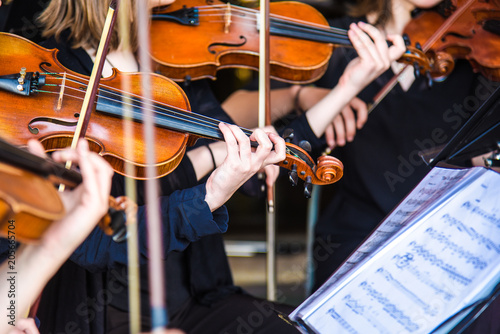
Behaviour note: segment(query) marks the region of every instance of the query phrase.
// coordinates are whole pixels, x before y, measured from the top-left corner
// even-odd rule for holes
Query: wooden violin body
[[[44,85],[40,87],[41,92],[33,92],[27,96],[4,92],[0,93],[0,103],[3,107],[0,125],[0,135],[16,145],[25,145],[29,139],[34,138],[42,142],[48,152],[70,146],[87,86],[87,77],[64,68],[56,59],[56,50],[48,50],[21,38],[7,34],[1,34],[0,38],[2,66],[0,75],[12,74],[24,67],[27,72],[46,72],[55,74],[46,76]],[[100,153],[112,166],[118,172],[124,172],[124,132],[121,117],[97,112],[93,112],[91,118],[86,136],[92,150]],[[167,135],[157,135],[156,142],[162,150],[157,150],[158,164],[158,174],[163,175],[177,166],[183,156],[189,137],[187,133],[172,132]],[[152,75],[153,99],[172,101],[184,109],[189,109],[189,103],[184,93],[176,84],[157,75]],[[146,149],[141,122],[133,122],[133,139],[135,156],[132,162],[137,168],[137,178],[145,178]],[[120,90],[123,77],[118,72],[111,77],[102,79],[100,87]],[[140,92],[141,77],[139,73],[126,76],[131,83],[132,91]],[[98,108],[110,108],[106,105],[106,99],[101,95],[97,102]],[[16,50],[15,55],[6,54],[7,50]],[[118,100],[122,97],[118,95],[108,99]],[[62,77],[66,72],[66,80]]]
[[[452,0],[449,17],[445,17],[434,11],[424,11],[412,20],[405,29],[412,42],[419,42],[427,56],[432,62],[433,71],[432,76],[438,79],[447,77],[453,69],[455,59],[465,59],[469,61],[475,71],[480,73],[491,80],[500,81],[500,2],[496,0],[487,1],[473,0]]]
[[[50,159],[37,156],[13,145],[0,138],[0,219],[0,235],[22,242],[37,242],[53,221],[61,219],[65,216],[65,209],[55,185],[62,184],[69,187],[75,187],[83,181],[80,173],[66,168],[61,164]],[[124,196],[116,198],[110,196],[108,213],[102,217],[98,224],[105,234],[112,235],[115,241],[122,241],[126,236],[126,220],[125,209],[133,211],[138,207],[131,200]]]
[[[207,78],[215,79],[217,70],[232,67],[248,68],[258,70],[259,47],[258,10],[229,5],[217,0],[179,0],[166,8],[154,13],[151,25],[151,55],[159,71],[167,77],[176,80]],[[272,78],[294,83],[305,83],[314,81],[324,73],[333,50],[333,44],[287,37],[280,34],[296,34],[286,24],[279,35],[276,30],[280,28],[280,19],[293,20],[311,25],[311,27],[322,27],[329,28],[328,22],[317,10],[310,6],[299,2],[284,1],[270,4],[271,23],[270,48],[270,74]],[[160,19],[161,15],[171,17],[181,16],[181,20]],[[189,24],[191,17],[198,20],[198,24]],[[192,14],[195,10],[199,14]]]
[[[52,182],[38,176],[31,172],[2,163],[0,163],[0,235],[21,242],[37,240],[45,231],[53,221],[63,218],[65,214],[65,210],[62,202]]]
[[[217,0],[180,0],[165,8],[156,9],[153,13],[150,33],[152,46],[151,53],[157,71],[174,80],[191,80],[203,78],[215,78],[217,70],[231,67],[248,68],[258,71],[259,53],[259,10],[227,4]],[[270,3],[269,49],[270,76],[275,79],[292,83],[307,83],[315,81],[325,72],[330,57],[335,46],[352,47],[346,30],[329,26],[325,18],[314,8],[301,2],[283,1]],[[417,64],[419,72],[426,74],[429,70],[429,61],[423,52],[415,47],[407,46],[407,50],[398,61],[409,64]]]
[[[141,95],[142,73],[123,74],[115,70],[113,76],[101,80],[94,109],[91,115],[85,138],[89,141],[90,148],[109,162],[115,171],[124,175],[141,179],[145,179],[146,159],[146,149],[156,149],[156,160],[157,176],[164,176],[177,167],[185,152],[187,145],[192,145],[199,136],[223,141],[223,136],[217,126],[220,121],[204,116],[189,112],[189,101],[177,84],[159,75],[151,74],[152,97],[151,106],[153,110],[156,135],[154,148],[146,147],[142,128],[144,101]],[[0,60],[4,65],[0,70],[0,135],[16,145],[25,145],[30,138],[38,139],[48,151],[69,147],[79,116],[79,112],[87,86],[88,78],[63,67],[56,59],[56,50],[48,50],[18,36],[0,32]],[[297,177],[313,184],[329,184],[337,181],[342,175],[343,166],[339,160],[333,157],[321,158],[321,164],[316,165],[309,155],[301,148],[292,144],[287,144],[287,158],[279,165],[291,170]],[[123,120],[125,107],[130,107],[132,115],[133,139],[135,156],[132,161],[125,159]],[[136,167],[136,175],[126,175],[124,165],[126,160]],[[129,80],[131,89],[127,92],[120,90],[124,79]],[[249,136],[252,131],[241,129]],[[15,50],[15,57],[11,51],[6,50]],[[24,82],[17,85],[19,79]]]

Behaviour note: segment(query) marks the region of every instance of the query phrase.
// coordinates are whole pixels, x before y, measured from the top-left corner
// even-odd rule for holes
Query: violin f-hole
[[[39,117],[32,119],[28,125],[28,129],[31,133],[36,135],[39,134],[39,129],[36,127],[32,127],[32,124],[39,122],[46,122],[55,124],[63,126],[72,127],[76,126],[78,121],[72,122],[46,117]],[[76,118],[76,113],[75,116]]]
[[[216,51],[211,49],[214,48],[217,46],[237,47],[240,47],[246,44],[247,42],[247,38],[244,36],[239,36],[240,40],[244,40],[240,43],[213,43],[209,45],[207,49],[212,54],[216,54]]]
[[[40,70],[46,72],[51,72],[50,69],[51,66],[52,68],[52,64],[48,62],[41,62],[39,66]],[[44,67],[46,66],[47,68]]]

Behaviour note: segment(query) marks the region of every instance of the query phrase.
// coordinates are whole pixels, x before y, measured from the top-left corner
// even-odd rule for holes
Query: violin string
[[[154,108],[153,113],[159,116],[159,117],[164,116],[170,117],[171,119],[184,121],[190,124],[197,125],[202,125],[210,129],[214,130],[218,129],[218,125],[217,125],[220,121],[213,119],[211,119],[205,116],[192,113],[186,111],[181,109],[166,105],[164,106],[156,104]],[[136,99],[132,99],[132,103],[126,103],[120,102],[120,100],[116,98],[111,98],[108,96],[101,94],[96,95],[102,100],[107,100],[113,102],[117,102],[121,104],[119,105],[134,107],[141,110],[145,108],[141,108],[140,100]],[[82,100],[82,98],[78,96],[68,94],[64,94],[65,97],[71,97],[77,99]],[[112,94],[116,96],[121,96],[114,92],[106,91],[106,93]],[[69,87],[68,90],[76,90],[75,88]],[[56,92],[50,92],[44,91],[48,93],[57,94]]]
[[[163,116],[167,116],[177,120],[180,120],[195,125],[203,125],[208,128],[214,130],[218,130],[218,124],[220,121],[209,117],[184,110],[171,105],[152,100],[149,101],[155,104],[153,112],[158,115]],[[131,96],[131,101],[136,103],[130,104],[130,105],[139,109],[144,109],[140,106],[141,101],[144,100],[142,97],[126,92],[121,91],[115,88],[101,84],[97,96],[99,98],[119,103],[124,105],[121,99],[121,93],[125,93]],[[84,85],[86,84],[80,80],[71,79],[74,77],[79,78],[68,73],[67,78],[67,82],[72,82]],[[73,90],[78,92],[82,92],[77,88],[67,85],[65,90]],[[64,96],[68,96],[77,99],[83,99],[81,97],[65,93]],[[99,93],[100,91],[114,96],[116,98],[110,98],[110,97]],[[241,128],[247,135],[251,135],[251,131],[247,129]],[[38,90],[38,92],[43,92],[57,94],[59,92],[53,92]],[[57,74],[54,78],[61,79]],[[86,87],[82,87],[83,90]]]
[[[324,36],[349,40],[346,31],[338,32],[331,29],[325,28],[321,29],[298,23],[284,20],[278,20],[271,17],[271,28],[275,28],[280,27],[287,31],[293,36],[293,31],[301,31],[306,32],[311,34],[311,39],[314,39],[315,36]],[[243,16],[237,16],[241,20],[231,22],[234,24],[244,24],[245,20],[248,26],[254,27],[258,21],[254,18]],[[221,19],[215,20],[208,20],[209,23],[218,22],[222,23],[225,22],[221,15],[211,14],[207,14],[202,16],[203,18],[209,16],[214,16]]]
[[[218,130],[218,124],[220,121],[203,116],[170,106],[166,108],[160,105],[160,108],[157,104],[154,108],[153,113],[157,114],[159,117],[164,116],[169,117],[174,120],[179,120],[185,123],[193,125],[202,125],[206,128],[213,130]],[[134,103],[125,104],[118,99],[111,98],[101,94],[96,95],[103,100],[106,100],[119,103],[123,106],[128,105],[135,108],[141,110],[145,108],[141,107],[140,100],[134,99],[133,100]],[[65,93],[64,96],[73,98],[79,100],[83,100],[83,98],[79,96],[72,95]],[[37,92],[53,94],[58,94],[57,92],[43,91],[40,90]],[[251,134],[250,130],[242,129],[247,135]],[[72,89],[78,91],[78,90],[72,87],[67,87],[68,91]],[[112,92],[107,92],[112,94],[117,95],[116,93]]]
[[[294,25],[278,23],[271,21],[271,34],[278,35],[285,33],[284,35],[292,38],[306,40],[317,41],[338,44],[345,46],[352,46],[350,39],[346,35],[333,33],[327,30],[320,31],[316,29],[311,29],[310,27],[306,27]],[[234,21],[230,24],[236,25],[254,27],[256,20],[249,18],[245,18],[241,20]],[[212,15],[218,18],[215,20],[206,20],[203,22],[218,23],[223,24],[225,21],[218,15]],[[319,37],[324,37],[328,39],[317,40]],[[299,33],[307,34],[300,36]]]
[[[344,38],[348,40],[347,34],[347,30],[325,26],[301,20],[288,18],[283,16],[271,14],[271,26],[279,24],[284,28],[294,27],[296,29],[300,28],[310,32],[315,35],[319,34],[325,36],[330,36],[338,38]],[[255,25],[257,21],[256,16],[256,11],[249,9],[235,9],[230,12],[239,12],[245,14],[253,14],[249,16],[245,15],[239,15],[238,17],[242,20],[250,21],[250,24]],[[208,9],[199,10],[200,13],[203,12],[203,16],[211,16],[222,17],[225,13],[226,9],[225,5],[219,9],[215,8],[207,7]],[[216,14],[205,14],[207,13],[213,12]],[[225,22],[222,18],[219,22]],[[213,20],[208,22],[214,22]]]
[[[308,27],[316,27],[321,30],[325,30],[334,31],[340,34],[347,34],[347,30],[333,27],[326,26],[318,23],[302,20],[296,18],[292,18],[285,16],[271,13],[270,15],[272,19],[279,20],[283,22],[290,23],[299,23],[304,25]],[[224,14],[227,10],[227,5],[215,5],[213,6],[202,6],[196,7],[199,12],[207,12],[214,11],[220,15],[220,13]],[[231,13],[238,12],[244,14],[251,14],[250,18],[251,17],[255,17],[259,12],[258,10],[254,9],[231,5]]]

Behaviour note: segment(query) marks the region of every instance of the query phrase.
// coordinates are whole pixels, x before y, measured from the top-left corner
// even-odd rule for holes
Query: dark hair
[[[377,17],[375,25],[385,25],[392,17],[392,0],[356,0],[355,2],[346,5],[347,14],[354,17],[360,17],[365,16],[370,13],[376,13]]]

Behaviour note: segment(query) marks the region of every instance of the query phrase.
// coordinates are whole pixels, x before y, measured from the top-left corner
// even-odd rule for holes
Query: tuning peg
[[[292,186],[296,186],[298,182],[297,167],[297,165],[295,164],[293,164],[291,169],[288,174],[289,175],[289,179],[292,185]]]
[[[288,143],[294,138],[294,136],[293,129],[289,128],[288,128],[284,130],[283,135],[284,140]]]
[[[403,39],[406,47],[410,46],[411,44],[410,39],[408,35],[409,34],[404,33],[402,36]]]
[[[310,153],[312,150],[311,144],[307,141],[306,140],[302,140],[301,142],[300,140],[299,147],[301,148],[307,152]]]
[[[426,82],[427,86],[430,90],[431,87],[432,89],[433,83],[434,82],[432,77],[430,71],[426,71],[425,74],[426,78]]]
[[[311,176],[307,176],[305,181],[304,188],[304,195],[308,200],[311,196],[312,192],[312,181]]]
[[[414,75],[417,80],[419,78],[421,73],[420,72],[421,69],[419,63],[415,61],[413,65],[414,69]]]
[[[416,42],[415,47],[417,49],[421,51],[423,51],[420,43],[418,42]]]
[[[126,218],[126,214],[124,210],[116,210],[112,208],[108,208],[108,212],[110,216],[110,222],[109,224],[113,232],[112,239],[116,242],[121,242],[125,240],[128,236],[128,232],[126,223],[127,219]]]

